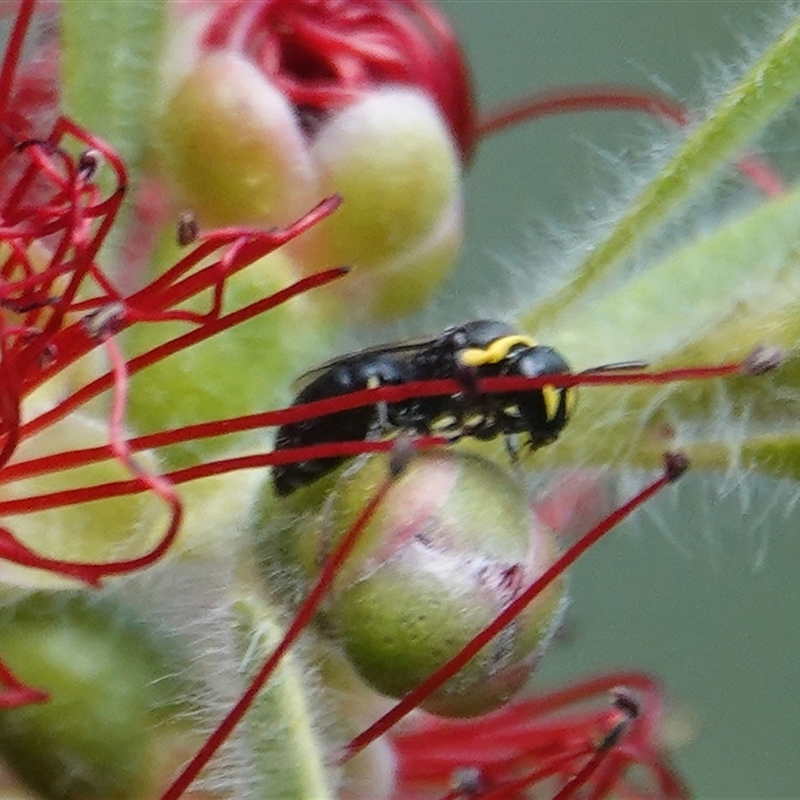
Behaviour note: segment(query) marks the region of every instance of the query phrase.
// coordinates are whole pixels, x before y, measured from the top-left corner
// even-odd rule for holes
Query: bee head
[[[567,423],[574,409],[577,395],[575,387],[562,387],[547,384],[526,392],[514,393],[513,401],[519,412],[521,428],[530,436],[528,445],[532,450],[555,441]],[[509,352],[503,370],[504,375],[533,378],[570,373],[571,369],[562,356],[552,347],[534,345],[516,348]]]

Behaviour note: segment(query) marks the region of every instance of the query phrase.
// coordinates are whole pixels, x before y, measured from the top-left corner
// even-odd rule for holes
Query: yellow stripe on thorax
[[[465,348],[459,355],[460,362],[467,367],[477,367],[489,364],[495,364],[501,362],[508,354],[512,347],[519,345],[524,345],[530,347],[535,346],[535,341],[529,337],[522,335],[510,335],[497,339],[485,348]]]

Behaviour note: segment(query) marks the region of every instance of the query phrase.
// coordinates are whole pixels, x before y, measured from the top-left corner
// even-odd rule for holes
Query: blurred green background
[[[675,760],[699,798],[800,798],[800,634],[800,536],[797,507],[800,488],[738,475],[724,482],[697,476],[687,478],[587,556],[572,572],[569,636],[545,661],[538,685],[556,685],[582,675],[619,667],[647,669],[663,679],[672,705],[689,724],[693,740],[675,751]],[[472,65],[480,109],[528,92],[570,82],[619,81],[668,90],[691,106],[703,105],[708,94],[723,85],[718,76],[743,63],[743,48],[766,42],[786,4],[774,2],[598,2],[505,2],[495,0],[441,2],[459,32]],[[565,248],[536,238],[542,225],[576,232],[565,240],[580,242],[581,225],[592,218],[593,203],[615,195],[614,160],[649,144],[648,130],[658,130],[658,124],[630,114],[594,113],[547,119],[500,135],[481,146],[468,181],[468,243],[461,267],[432,316],[450,321],[498,311],[492,290],[506,297],[516,272],[547,268],[547,259]],[[782,164],[797,163],[797,114],[784,125],[790,135],[776,145],[772,156]]]

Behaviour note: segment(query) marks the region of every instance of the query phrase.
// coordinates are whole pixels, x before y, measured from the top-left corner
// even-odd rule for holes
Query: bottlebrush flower
[[[294,219],[318,197],[338,193],[348,198],[334,225],[322,223],[292,246],[296,268],[307,274],[333,263],[349,263],[354,269],[339,307],[351,314],[357,309],[362,318],[396,316],[416,309],[439,286],[455,260],[461,240],[461,169],[475,144],[469,86],[458,46],[442,16],[428,3],[385,4],[379,1],[302,3],[266,2],[194,3],[184,7],[179,30],[167,52],[171,69],[163,96],[161,156],[181,194],[205,224],[284,224]]]
[[[309,155],[281,147],[322,142],[346,162],[362,152],[337,126],[354,114],[357,129],[397,118],[382,102],[401,93],[432,114],[445,138],[444,183],[431,182],[441,215],[458,203],[457,169],[491,120],[475,124],[458,52],[440,18],[420,3],[196,3],[195,49],[181,65],[168,56],[164,95],[156,58],[167,13],[158,3],[129,4],[63,4],[64,114],[28,118],[30,133],[6,127],[9,189],[0,209],[3,277],[0,299],[2,588],[0,752],[33,796],[97,798],[414,796],[456,778],[449,797],[577,796],[684,796],[658,742],[662,700],[652,680],[620,672],[460,723],[433,720],[416,709],[475,714],[508,699],[556,626],[563,572],[624,516],[683,472],[684,460],[672,455],[658,478],[558,554],[533,505],[506,469],[450,449],[414,457],[442,440],[327,442],[303,450],[272,450],[261,429],[435,392],[464,392],[464,383],[385,386],[273,411],[305,353],[311,360],[351,319],[329,314],[324,297],[341,277],[339,242],[378,253],[400,227],[415,234],[395,244],[410,258],[428,228],[412,218],[426,204],[404,189],[378,231],[345,180],[341,198],[320,199],[330,186],[306,169]],[[676,369],[609,369],[551,379],[568,383],[633,385],[584,391],[572,434],[540,454],[537,465],[652,467],[677,440],[706,468],[729,468],[730,457],[751,468],[796,478],[793,404],[782,399],[793,387],[796,196],[788,191],[638,274],[613,273],[622,252],[669,215],[697,183],[731,159],[800,87],[799,32],[795,23],[677,152],[566,286],[522,315],[529,326],[549,332],[580,369],[656,352]],[[361,612],[392,612],[386,594],[422,586],[421,572],[391,572],[428,548],[415,570],[432,570],[459,555],[455,590],[486,597],[473,630],[412,631],[399,676],[388,671],[393,648],[372,637],[393,634],[390,622],[352,623]],[[224,80],[247,73],[260,85],[270,52],[282,54],[268,94],[286,112],[268,121],[297,128],[266,142],[275,195],[253,198],[240,191],[264,117],[215,118],[208,98],[227,97]],[[139,239],[148,211],[140,193],[137,218],[123,217],[124,194],[139,186],[153,145],[198,211]],[[284,461],[388,452],[345,469],[284,502],[273,497],[264,467]],[[740,374],[723,385],[731,411],[748,411],[755,423],[736,444],[715,432],[723,387],[713,378],[760,370],[770,358],[745,356],[764,342],[788,349],[789,363],[763,380]],[[27,74],[19,56],[34,3],[24,0],[0,75],[0,120],[7,120],[17,79]],[[384,89],[385,74],[353,65],[359,49],[395,65],[378,8],[391,10],[389,27],[410,47],[407,68],[388,71],[401,88]],[[126,158],[84,126],[101,109],[102,122],[120,134]],[[293,93],[320,67],[324,83],[311,98]],[[134,53],[135,69],[119,80],[111,69],[121,53]],[[197,144],[213,144],[205,166],[181,160]],[[393,140],[365,152],[360,179]],[[297,552],[263,559],[267,527],[276,547]],[[348,91],[324,91],[334,63]],[[361,680],[404,698],[391,708]],[[103,105],[124,97],[121,127]],[[585,107],[600,91],[560,96]],[[283,41],[269,42],[257,28],[266,20]],[[664,392],[664,384],[682,378],[705,379]],[[379,600],[366,608],[353,594],[364,589]],[[477,657],[501,638],[489,667]],[[315,13],[349,25],[319,27]],[[618,91],[605,94],[604,107],[620,104]],[[467,668],[466,699],[454,693]],[[441,618],[466,613],[447,606]],[[756,176],[775,177],[756,162]],[[147,187],[159,194],[163,175]]]

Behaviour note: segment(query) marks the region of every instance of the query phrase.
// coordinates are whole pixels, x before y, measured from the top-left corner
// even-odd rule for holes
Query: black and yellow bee
[[[547,385],[525,391],[482,394],[477,389],[479,379],[503,376],[532,378],[570,373],[569,365],[554,348],[539,345],[504,322],[480,320],[447,329],[437,336],[380,345],[336,358],[303,375],[297,382],[299,388],[294,405],[335,397],[364,389],[445,378],[458,380],[465,388],[454,395],[416,398],[350,409],[279,427],[275,444],[276,450],[340,441],[362,440],[404,430],[422,434],[441,434],[455,438],[472,437],[488,441],[500,435],[508,436],[525,435],[524,445],[534,449],[554,441],[566,425],[575,403],[575,389]],[[272,478],[275,491],[281,497],[311,483],[348,460],[342,457],[307,460],[273,467]]]

